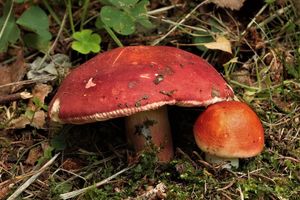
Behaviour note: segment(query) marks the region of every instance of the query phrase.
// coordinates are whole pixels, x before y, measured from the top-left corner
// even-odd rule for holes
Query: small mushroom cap
[[[261,123],[255,112],[245,103],[234,101],[229,101],[225,102],[220,102],[209,106],[198,118],[194,126],[194,137],[199,148],[203,151],[216,156],[227,158],[241,158],[252,157],[258,154],[262,151],[264,144],[264,131]]]
[[[53,121],[78,124],[105,120],[118,117],[128,116],[141,111],[155,109],[161,106],[166,105],[195,106],[205,106],[220,101],[230,99],[233,95],[233,91],[215,69],[203,59],[193,54],[173,47],[157,46],[134,46],[130,47],[119,48],[99,54],[74,70],[65,78],[52,101],[49,108],[49,114]]]

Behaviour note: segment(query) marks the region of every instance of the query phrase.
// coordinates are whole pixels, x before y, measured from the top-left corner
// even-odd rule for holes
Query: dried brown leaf
[[[43,110],[39,110],[34,113],[33,119],[31,119],[25,115],[24,114],[17,118],[12,120],[11,121],[9,124],[9,128],[12,129],[21,129],[26,127],[26,125],[30,125],[34,127],[39,129],[43,128],[45,124],[46,114]]]
[[[219,6],[220,7],[229,8],[233,10],[238,10],[242,7],[245,0],[212,0],[209,2],[211,2]]]
[[[21,129],[26,127],[26,125],[30,124],[30,122],[29,118],[24,115],[21,115],[21,116],[15,119],[11,120],[9,124],[9,128],[14,129]]]
[[[231,45],[230,41],[223,36],[218,35],[216,38],[216,41],[207,43],[202,43],[206,48],[211,49],[215,49],[227,52],[231,54],[232,53],[231,49]]]
[[[41,103],[44,103],[44,101],[47,95],[51,92],[52,88],[50,85],[40,83],[35,86],[32,92],[32,96],[34,97],[29,100],[29,102],[27,108],[28,111],[33,112],[33,116],[32,117],[24,114],[19,117],[15,119],[11,120],[9,127],[10,128],[21,129],[26,127],[26,125],[30,125],[38,129],[43,128],[46,122],[45,120],[46,118],[46,114],[43,110],[39,110],[33,102],[33,98],[37,98],[39,99]]]
[[[36,147],[30,149],[29,153],[25,161],[26,164],[31,165],[33,166],[37,161],[43,154],[42,148],[40,146],[36,146]]]
[[[21,49],[19,52],[18,50],[16,57],[16,61],[8,65],[0,65],[0,85],[4,85],[22,80],[26,73],[27,69],[27,67],[24,59],[23,52]],[[9,86],[0,89],[0,95],[13,93],[20,89],[20,87],[16,86]]]
[[[44,103],[44,101],[48,94],[52,91],[52,87],[49,85],[40,83],[38,84],[34,87],[34,88],[32,92],[32,96],[37,98],[42,102],[40,103]],[[34,110],[37,108],[35,106],[31,99],[28,104],[28,108]]]
[[[36,112],[35,111],[34,117],[32,121],[31,125],[36,128],[39,129],[43,128],[46,122],[45,120],[47,115],[46,114],[44,111],[40,110]]]
[[[74,158],[67,158],[63,163],[61,167],[66,170],[71,171],[77,170],[83,167],[83,162],[81,160]]]
[[[13,183],[8,182],[8,183],[1,186],[0,189],[0,200],[2,199],[6,199],[4,198],[10,193],[11,189],[11,184]]]

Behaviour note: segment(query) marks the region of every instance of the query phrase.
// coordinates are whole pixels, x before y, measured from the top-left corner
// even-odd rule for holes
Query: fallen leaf
[[[232,54],[231,48],[231,44],[229,40],[228,40],[223,36],[218,35],[216,38],[216,41],[212,42],[205,43],[201,43],[201,45],[202,45],[209,49],[216,49],[227,52],[231,54]]]
[[[63,163],[61,167],[62,168],[66,170],[71,171],[77,170],[81,168],[82,168],[83,164],[83,162],[78,159],[74,158],[67,158]]]
[[[33,96],[29,101],[26,113],[21,115],[17,118],[10,121],[9,128],[21,129],[26,127],[26,125],[30,125],[38,129],[39,129],[43,128],[46,122],[46,116],[47,116],[44,110],[41,110],[42,107],[38,107],[42,104],[43,106],[46,96],[52,91],[52,87],[46,84],[39,83],[33,88],[32,95]],[[35,98],[39,100],[39,105],[35,105],[34,101],[34,97]]]
[[[229,8],[233,10],[238,10],[242,7],[245,0],[211,0],[210,2],[214,3],[215,4],[220,7]]]
[[[37,146],[33,148],[31,148],[25,161],[26,164],[31,165],[33,166],[43,154],[41,146]]]
[[[10,64],[4,65],[0,65],[0,77],[1,77],[0,81],[0,85],[4,85],[22,80],[26,73],[27,69],[26,64],[24,60],[23,52],[22,50],[18,50],[16,54],[16,61]],[[3,95],[13,93],[20,89],[20,86],[9,86],[0,89],[0,95]]]
[[[6,183],[2,185],[1,183],[0,192],[0,199],[5,199],[5,198],[11,191],[13,183],[9,181],[6,182]]]
[[[27,78],[31,80],[39,80],[50,76],[56,78],[59,76],[64,76],[70,70],[68,69],[72,67],[69,57],[63,54],[56,54],[52,56],[51,55],[51,60],[47,60],[43,62],[43,58],[39,57],[33,62],[29,64],[29,68],[30,68],[27,74]]]
[[[10,121],[8,128],[13,129],[22,129],[26,127],[26,125],[30,125],[38,129],[42,129],[45,124],[46,120],[45,120],[47,115],[46,114],[43,110],[41,110],[34,112],[33,117],[32,119],[24,114],[21,115],[17,118]]]
[[[36,106],[33,101],[33,98],[34,98],[38,98],[40,102],[40,103],[44,104],[44,101],[45,99],[52,90],[52,88],[51,86],[46,84],[39,83],[33,88],[32,92],[32,96],[34,97],[30,99],[30,100],[28,104],[28,109],[35,110],[36,108]]]
[[[30,120],[25,115],[21,115],[21,116],[15,119],[12,119],[9,124],[8,127],[8,128],[15,129],[22,129],[26,127],[26,125],[30,124]]]
[[[46,120],[45,120],[47,115],[46,114],[43,110],[38,110],[40,111],[36,111],[34,115],[34,117],[32,121],[31,125],[36,128],[39,129],[43,128],[46,122]]]

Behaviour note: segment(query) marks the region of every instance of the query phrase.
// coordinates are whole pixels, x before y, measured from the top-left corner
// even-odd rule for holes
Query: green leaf
[[[136,21],[137,22],[146,28],[153,28],[154,26],[149,20],[147,14],[147,6],[149,5],[149,1],[147,0],[143,0],[136,4],[136,6],[130,10],[130,13]]]
[[[24,35],[23,39],[26,45],[27,46],[36,49],[40,50],[42,52],[46,52],[48,50],[49,46],[49,39],[37,34],[33,33],[29,33],[25,35]]]
[[[79,32],[75,32],[72,37],[75,39],[72,43],[72,49],[73,49],[83,54],[87,54],[91,52],[97,53],[101,50],[100,45],[101,41],[101,37],[97,34],[96,33],[92,33],[92,30],[86,29]]]
[[[95,24],[96,28],[101,29],[103,29],[105,25],[104,24],[102,20],[100,15],[99,15],[96,20]]]
[[[272,4],[277,1],[275,0],[265,0],[265,3],[270,5],[271,4]]]
[[[37,34],[45,40],[50,40],[51,38],[51,34],[49,31],[49,22],[48,18],[46,14],[40,7],[36,6],[32,6],[24,12],[17,21],[18,24],[26,28],[31,31],[35,32]]]
[[[198,32],[199,36],[197,36],[193,38],[193,42],[194,44],[198,44],[197,47],[199,49],[202,51],[206,51],[209,49],[203,45],[204,43],[213,42],[214,40],[213,38],[209,33],[205,32]]]
[[[7,49],[9,43],[15,43],[18,39],[20,36],[20,31],[15,22],[15,21],[12,10],[13,6],[13,1],[10,0],[6,2],[3,9],[3,15],[0,19],[0,52],[5,52]]]
[[[133,33],[134,33],[135,29],[134,21],[133,20],[127,13],[123,12],[116,8],[111,6],[105,6],[101,9],[100,14],[101,18],[103,23],[111,28],[118,33],[124,35],[129,35]]]
[[[27,0],[14,0],[15,3],[20,3],[18,4],[23,3]]]
[[[34,104],[37,108],[38,109],[44,109],[46,112],[48,108],[48,106],[43,103],[38,97],[33,97],[32,100]]]
[[[52,157],[52,152],[54,149],[54,148],[50,146],[45,149],[42,157],[38,159],[38,163],[37,165],[39,166],[44,163],[48,160],[50,160]]]
[[[34,116],[35,112],[36,111],[31,110],[26,110],[25,112],[25,116],[29,119],[31,120]]]
[[[118,8],[122,8],[126,9],[134,6],[139,0],[109,0],[110,3],[114,6]]]

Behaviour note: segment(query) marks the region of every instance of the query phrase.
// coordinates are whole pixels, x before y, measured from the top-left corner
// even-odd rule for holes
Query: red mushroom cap
[[[157,46],[131,46],[133,47],[118,48],[98,55],[80,66],[74,70],[65,78],[50,105],[49,110],[50,117],[55,121],[79,124],[90,122],[107,120],[107,119],[131,115],[138,112],[148,110],[155,109],[164,105],[199,106],[205,106],[220,101],[230,99],[233,95],[233,91],[214,68],[204,60],[197,56],[187,52],[173,47]]]
[[[203,151],[213,155],[225,158],[243,158],[255,156],[262,151],[264,144],[264,131],[261,123],[255,112],[245,103],[234,101],[229,101],[225,102],[220,102],[209,106],[198,118],[194,126],[194,134],[196,142],[200,149]]]

